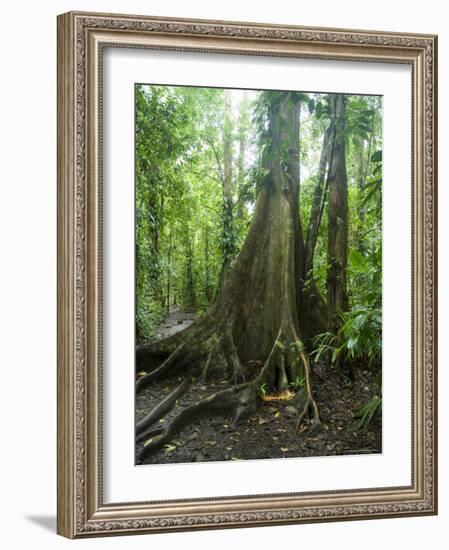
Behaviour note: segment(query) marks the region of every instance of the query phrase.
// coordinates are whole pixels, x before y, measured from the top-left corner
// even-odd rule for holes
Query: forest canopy
[[[171,304],[202,314],[214,299],[221,283],[222,271],[233,262],[244,240],[250,223],[259,184],[263,178],[264,131],[267,124],[263,98],[268,92],[203,88],[142,85],[136,87],[136,289],[136,327],[138,342],[150,340],[158,323]],[[346,163],[348,194],[348,309],[369,310],[380,318],[381,296],[381,176],[382,140],[381,96],[346,96]],[[300,165],[301,193],[299,206],[303,222],[302,233],[306,235],[317,186],[324,170],[320,165],[326,132],[331,118],[328,94],[304,93],[300,112]],[[309,267],[322,294],[326,297],[328,212],[321,203],[322,212],[312,263]],[[326,199],[321,189],[320,199],[323,204]]]
[[[301,358],[299,367],[288,350],[274,360],[276,375],[257,379],[257,385],[277,390],[308,385],[309,359],[351,370],[362,364],[380,375],[382,340],[382,97],[288,91],[263,91],[152,85],[135,86],[136,127],[136,341],[139,367],[150,352],[174,354],[184,368],[190,364],[207,371],[210,361],[226,365],[224,372],[232,371],[235,385],[249,360],[266,362],[273,356],[273,343],[286,351],[293,345]],[[191,314],[196,321],[182,343],[179,334],[167,340],[174,345],[155,347],[154,342],[160,339],[159,326],[173,308]],[[310,391],[303,404],[318,419],[318,413]],[[186,352],[194,336],[200,353]],[[376,413],[373,407],[360,414],[366,421]],[[201,318],[216,328],[208,331]]]

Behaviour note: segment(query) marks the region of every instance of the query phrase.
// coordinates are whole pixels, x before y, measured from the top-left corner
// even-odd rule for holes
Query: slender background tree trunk
[[[220,279],[220,288],[224,285],[228,277],[235,252],[235,246],[233,202],[233,181],[232,158],[233,149],[232,134],[232,105],[230,91],[225,89],[224,94],[225,107],[224,112],[225,119],[224,123],[223,152],[224,157],[223,168],[223,229],[222,238],[223,242],[222,251],[223,255]]]
[[[338,327],[338,317],[339,313],[347,310],[348,303],[346,273],[348,260],[348,188],[346,168],[345,149],[346,133],[345,129],[346,101],[345,96],[338,94],[331,97],[331,102],[334,120],[332,159],[328,177],[329,192],[328,197],[328,242],[327,261],[328,265],[327,278],[328,326],[332,332]]]
[[[332,130],[329,126],[324,133],[321,153],[316,182],[314,190],[305,246],[305,272],[307,279],[313,279],[313,261],[319,228],[320,226],[328,189],[326,176],[328,163],[330,158],[330,151],[329,136]]]

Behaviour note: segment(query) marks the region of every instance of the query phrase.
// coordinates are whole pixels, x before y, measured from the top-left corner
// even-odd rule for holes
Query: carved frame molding
[[[269,525],[293,523],[435,514],[437,510],[437,439],[436,435],[437,269],[436,199],[437,133],[436,123],[437,95],[437,36],[427,35],[280,26],[233,22],[209,21],[71,12],[58,17],[58,533],[71,538],[112,534]],[[412,228],[413,331],[412,340],[413,374],[412,405],[412,486],[404,487],[273,495],[260,495],[139,503],[104,504],[102,500],[101,321],[102,270],[101,265],[101,122],[102,52],[104,47],[128,47],[295,57],[366,62],[405,63],[412,66],[413,181]]]

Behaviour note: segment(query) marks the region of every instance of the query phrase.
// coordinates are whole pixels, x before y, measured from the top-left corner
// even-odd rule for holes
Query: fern
[[[354,419],[360,419],[357,425],[357,429],[361,429],[366,430],[369,426],[376,415],[380,413],[382,406],[382,396],[375,396],[375,397],[360,407],[353,415]]]

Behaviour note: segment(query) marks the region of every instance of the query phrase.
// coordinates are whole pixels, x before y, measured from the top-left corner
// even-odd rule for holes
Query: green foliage
[[[358,139],[363,140],[368,140],[372,131],[373,119],[376,113],[376,109],[367,107],[366,97],[361,96],[351,96],[348,106],[348,110],[345,127],[346,127],[346,132],[348,136],[353,141]]]
[[[305,378],[303,375],[302,377],[298,376],[299,377],[296,377],[294,381],[290,382],[290,387],[295,391],[297,391],[304,387],[305,383]]]
[[[328,361],[335,366],[349,364],[353,366],[366,365],[375,368],[380,367],[382,343],[382,225],[381,221],[382,203],[382,150],[381,99],[377,97],[347,96],[347,103],[345,127],[346,143],[346,166],[348,178],[349,229],[347,280],[348,284],[349,310],[340,314],[339,329],[334,333],[326,332],[315,337],[313,356],[316,361]],[[301,208],[302,218],[308,220],[317,176],[316,169],[318,156],[321,152],[322,139],[317,139],[317,134],[322,137],[325,127],[331,123],[332,114],[328,95],[315,96],[315,107],[312,117],[303,111],[302,140],[308,153],[302,159],[301,172],[306,175],[302,183]],[[327,252],[326,244],[327,226],[327,214],[324,208],[314,258],[313,277],[322,295],[326,296]],[[307,282],[311,281],[309,272]]]
[[[346,358],[349,362],[353,362],[357,359],[367,361],[368,366],[378,365],[380,363],[382,347],[381,346],[381,337],[382,323],[381,310],[377,308],[370,308],[363,306],[358,306],[342,315],[342,324],[339,333],[343,340],[343,350]]]
[[[363,363],[370,367],[379,366],[381,362],[382,344],[381,278],[382,274],[381,255],[381,241],[376,239],[370,254],[363,254],[358,250],[354,248],[350,250],[348,270],[349,287],[351,291],[352,307],[340,315],[341,320],[338,331],[334,334],[327,332],[319,335],[315,338],[313,355],[316,362],[324,358],[335,365],[342,361],[351,364]]]
[[[325,332],[317,335],[314,339],[314,348],[311,355],[317,363],[323,358],[330,361],[333,364],[335,364],[340,354],[342,348],[341,345],[338,345],[338,336],[330,332]]]
[[[221,270],[225,259],[235,260],[247,234],[258,193],[270,174],[270,135],[267,118],[286,100],[300,106],[300,172],[301,176],[300,215],[305,237],[318,175],[317,170],[325,132],[332,122],[332,98],[329,94],[273,91],[254,92],[232,91],[232,106],[226,106],[224,89],[142,85],[135,89],[136,127],[136,332],[139,342],[151,339],[158,323],[172,305],[201,314],[212,304],[219,291]],[[315,338],[315,361],[326,360],[337,366],[341,361],[367,364],[374,368],[380,364],[382,341],[381,335],[382,281],[382,101],[379,97],[347,96],[345,129],[349,211],[349,232],[347,278],[348,282],[349,310],[341,314],[341,324],[336,334],[324,333]],[[305,287],[314,283],[326,299],[327,247],[327,209],[324,208],[318,232],[312,269],[306,276]],[[224,165],[225,141],[231,156],[230,195],[224,195]],[[290,152],[286,145],[282,153],[287,163]],[[301,379],[294,382],[300,387]]]
[[[240,102],[237,116],[226,117],[224,89],[139,85],[135,89],[136,112],[136,331],[138,342],[153,338],[155,327],[168,309],[175,304],[183,309],[203,313],[217,295],[222,261],[226,257],[234,260],[243,242],[248,229],[255,198],[256,185],[252,176],[255,170],[255,135],[252,119],[252,98],[244,97]],[[223,196],[223,165],[224,143],[226,136],[231,140],[232,166],[231,196],[225,200]],[[236,153],[241,148],[243,152],[239,160]]]
[[[367,430],[374,418],[381,413],[382,407],[382,396],[375,396],[375,397],[360,407],[353,415],[354,419],[358,419],[357,429]]]
[[[180,197],[184,194],[184,167],[193,162],[194,155],[192,129],[192,121],[189,115],[193,106],[193,98],[183,98],[172,89],[162,86],[136,86],[136,97],[136,331],[138,340],[144,340],[151,337],[166,305],[165,293],[166,279],[172,268],[170,260],[161,252],[168,247],[168,235],[172,227],[170,222]]]
[[[364,184],[364,195],[361,204],[365,209],[371,203],[375,202],[377,212],[380,213],[381,203],[382,169],[382,150],[377,150],[371,157],[371,162],[374,166],[371,177],[366,180]]]
[[[380,366],[382,348],[381,341],[382,323],[381,310],[377,308],[371,308],[364,306],[358,306],[347,312],[341,314],[341,324],[336,334],[328,332],[320,334],[314,339],[314,348],[312,355],[316,362],[325,359],[336,365],[342,360],[348,364],[362,363],[369,367]]]
[[[138,332],[137,336],[138,340],[145,340],[150,338],[153,334],[155,326],[159,323],[163,315],[163,310],[159,303],[150,296],[143,295],[137,300],[136,311],[136,325]]]

